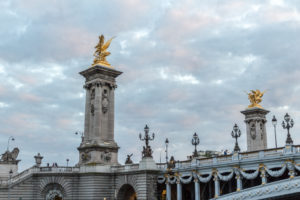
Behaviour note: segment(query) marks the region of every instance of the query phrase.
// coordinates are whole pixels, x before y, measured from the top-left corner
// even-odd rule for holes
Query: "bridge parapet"
[[[292,147],[290,148],[292,148],[291,152],[286,151],[287,147],[274,148],[272,149],[267,149],[259,151],[245,152],[228,155],[223,155],[215,157],[209,158],[205,158],[190,160],[178,161],[177,160],[174,168],[179,169],[204,166],[219,165],[230,163],[237,160],[240,162],[238,163],[248,162],[252,160],[270,159],[277,158],[275,157],[280,158],[280,157],[290,155],[290,154],[295,155],[300,153],[300,145],[296,145]],[[158,169],[164,170],[168,168],[166,163],[157,163]]]
[[[261,186],[255,186],[255,187],[242,190],[243,191],[236,192],[222,196],[221,196],[217,199],[224,200],[239,200],[244,199],[242,200],[261,199],[270,199],[274,197],[285,196],[292,195],[290,194],[299,195],[300,183],[300,177],[297,177],[293,179],[287,179],[271,183]]]
[[[205,188],[210,188],[209,191],[214,193],[200,199],[207,199],[216,198],[225,194],[229,194],[240,191],[245,187],[247,188],[259,185],[265,185],[269,182],[275,182],[284,179],[292,179],[297,175],[297,171],[300,171],[300,158],[299,145],[297,146],[288,146],[281,148],[269,149],[258,151],[238,153],[231,155],[218,156],[213,158],[197,159],[185,161],[178,161],[173,169],[164,170],[163,168],[159,177],[158,175],[158,184],[166,184],[167,190],[172,188],[167,185],[176,184],[178,189],[181,190],[184,185],[191,187],[191,183],[195,183],[194,189],[189,188],[190,191],[200,191],[200,183],[206,185]],[[177,194],[181,194],[183,192],[178,190]],[[193,195],[199,197],[200,193],[198,194]],[[170,192],[165,192],[170,195]]]

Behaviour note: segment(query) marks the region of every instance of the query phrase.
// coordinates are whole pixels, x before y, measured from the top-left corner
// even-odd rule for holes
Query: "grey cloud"
[[[258,1],[229,1],[225,3],[218,1],[190,1],[185,3],[178,1],[161,2],[115,1],[104,2],[94,1],[58,1],[54,4],[44,1],[29,1],[25,4],[15,1],[9,1],[4,5],[5,11],[0,14],[1,37],[6,39],[0,42],[0,101],[10,106],[0,107],[0,121],[2,129],[0,142],[5,145],[9,135],[14,135],[17,141],[10,146],[20,146],[21,169],[31,166],[34,162],[32,157],[38,152],[45,156],[45,162],[65,164],[65,159],[69,158],[72,164],[76,164],[78,157],[76,148],[81,140],[73,132],[83,130],[84,92],[82,86],[84,79],[77,73],[87,68],[92,60],[93,49],[98,39],[99,34],[103,33],[108,37],[117,35],[109,50],[113,53],[108,59],[111,64],[125,73],[118,78],[118,88],[116,92],[116,120],[115,131],[116,141],[120,146],[119,161],[124,162],[127,153],[134,152],[134,162],[139,162],[142,143],[138,141],[138,135],[147,123],[156,135],[156,139],[151,144],[155,150],[154,157],[158,162],[160,155],[164,158],[164,141],[167,136],[170,141],[170,153],[177,159],[184,159],[194,151],[190,141],[193,133],[198,132],[201,141],[200,149],[233,149],[233,140],[230,135],[234,123],[238,123],[242,131],[240,142],[242,149],[246,149],[245,127],[241,111],[249,105],[245,92],[251,89],[268,89],[262,105],[271,111],[268,117],[269,123],[273,114],[281,121],[285,112],[290,112],[296,123],[291,133],[295,143],[299,142],[297,119],[300,115],[298,99],[299,81],[299,20],[291,18],[293,12],[299,13],[297,1],[284,1],[284,6]],[[267,127],[270,147],[274,146],[272,125],[268,123]],[[280,145],[284,145],[285,133],[278,125],[278,135]],[[161,70],[168,74],[167,78],[162,77]],[[197,84],[190,84],[191,76]],[[269,17],[275,12],[278,16]]]

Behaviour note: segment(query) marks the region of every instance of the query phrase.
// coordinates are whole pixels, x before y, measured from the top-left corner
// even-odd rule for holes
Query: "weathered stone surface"
[[[79,165],[84,164],[103,164],[105,165],[118,164],[118,146],[114,140],[114,91],[116,87],[116,83],[115,78],[122,73],[114,69],[98,65],[96,65],[79,73],[87,79],[84,87],[86,90],[85,122],[84,133],[84,138],[81,144],[78,148],[79,152]]]
[[[269,111],[264,109],[255,107],[256,108],[249,108],[243,111],[240,112],[245,115],[246,130],[247,138],[247,151],[251,151],[262,150],[267,148],[267,137],[265,124],[267,123],[266,116],[269,112]]]
[[[139,165],[139,169],[144,170],[157,170],[157,166],[155,162],[152,157],[145,157],[140,161]]]

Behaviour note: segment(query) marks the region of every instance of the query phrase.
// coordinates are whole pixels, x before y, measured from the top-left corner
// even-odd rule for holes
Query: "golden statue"
[[[114,37],[110,39],[104,44],[104,36],[102,35],[100,36],[99,37],[99,41],[97,45],[95,46],[96,50],[94,54],[95,58],[92,66],[98,65],[96,64],[103,65],[109,67],[111,67],[111,65],[107,62],[106,57],[110,55],[111,53],[107,51],[107,50],[110,45],[110,44]]]
[[[251,93],[247,93],[248,95],[248,99],[249,99],[251,104],[247,107],[249,108],[258,107],[258,108],[262,108],[262,106],[258,104],[262,101],[262,98],[264,94],[267,91],[261,92],[261,91],[257,89],[258,90],[251,90]]]

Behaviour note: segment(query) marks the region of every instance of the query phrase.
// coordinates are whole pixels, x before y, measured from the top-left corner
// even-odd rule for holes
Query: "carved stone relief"
[[[110,151],[109,153],[107,149],[106,151],[101,153],[101,160],[103,160],[105,162],[109,162],[110,161],[112,156]]]
[[[92,89],[90,97],[91,100],[95,99],[95,89]]]
[[[260,128],[261,140],[263,140],[263,135],[264,131],[263,128],[263,123],[260,123]]]
[[[102,99],[102,112],[105,113],[108,111],[108,106],[109,102],[108,97],[108,90],[106,89],[103,90]]]
[[[91,154],[90,153],[86,151],[87,152],[83,152],[81,155],[81,160],[84,162],[86,162],[90,160],[91,158]]]
[[[250,135],[253,140],[257,139],[256,138],[256,128],[254,123],[253,122],[250,126]]]

